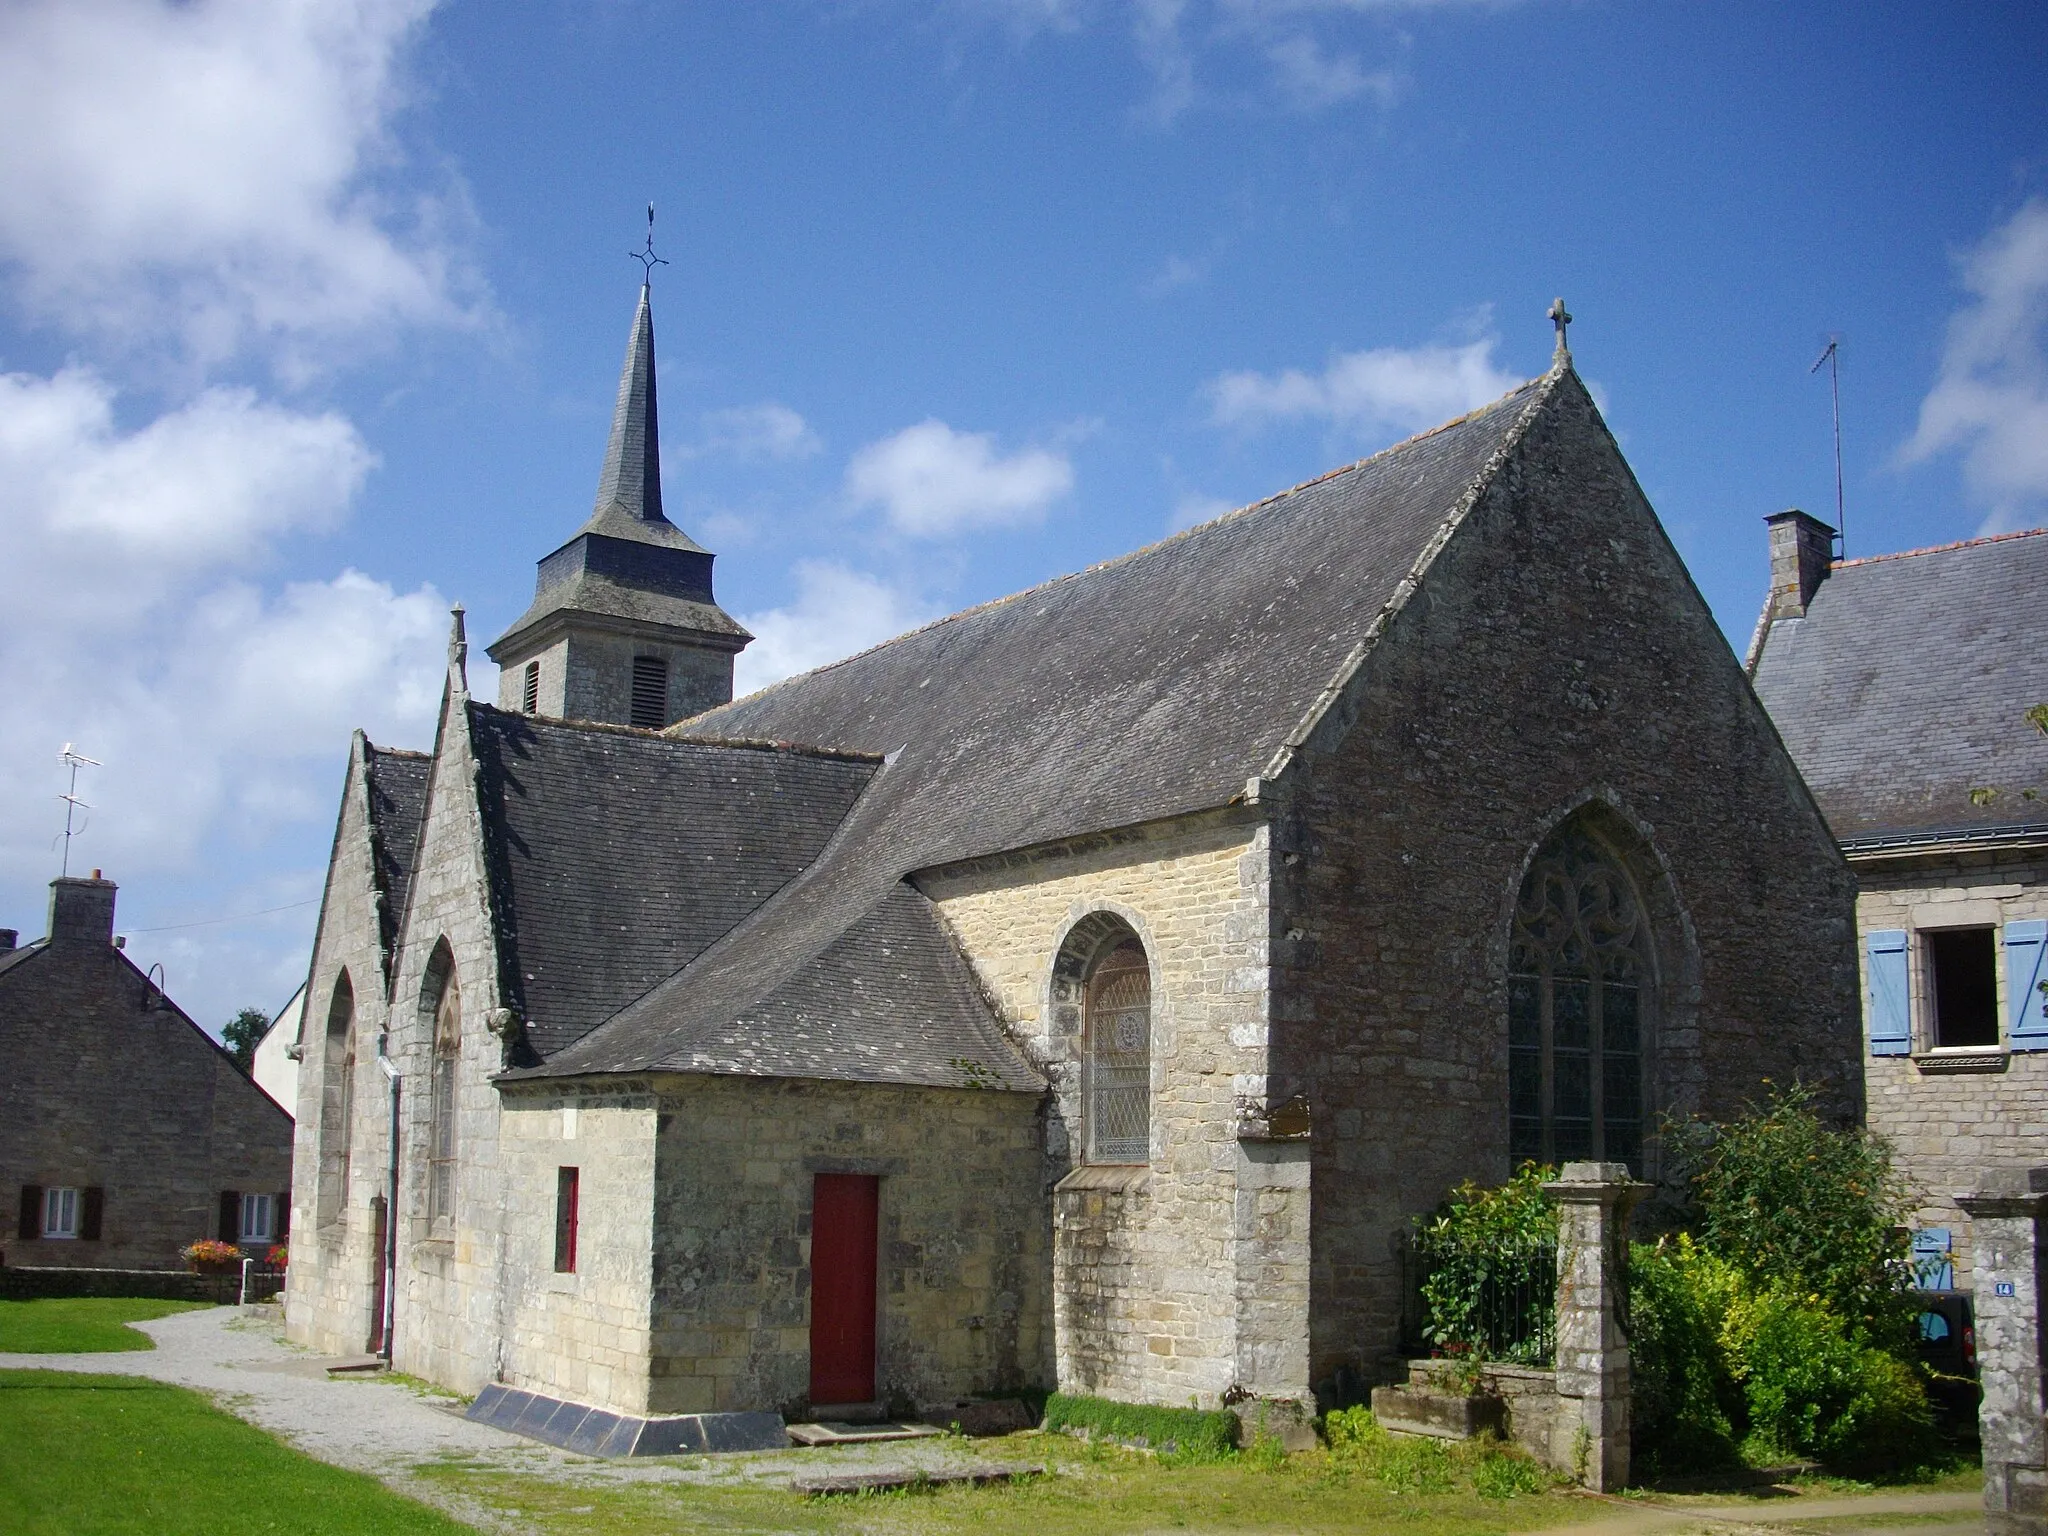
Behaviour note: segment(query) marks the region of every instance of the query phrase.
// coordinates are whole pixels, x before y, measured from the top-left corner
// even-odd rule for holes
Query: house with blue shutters
[[[1985,1165],[2048,1163],[2048,705],[2048,528],[1842,562],[1833,558],[1834,529],[1799,511],[1770,517],[1773,586],[1748,657],[1752,679],[1858,878],[1868,1125],[1890,1139],[1921,1203],[1914,1243],[1925,1282],[1969,1285],[1967,1225],[1952,1201]]]

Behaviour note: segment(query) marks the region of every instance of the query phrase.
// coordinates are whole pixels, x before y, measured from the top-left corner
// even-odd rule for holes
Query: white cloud
[[[680,450],[682,457],[723,456],[746,461],[799,459],[817,454],[824,445],[799,412],[774,401],[752,406],[729,408],[705,413],[700,419],[700,436]]]
[[[1383,106],[1390,105],[1398,92],[1398,76],[1390,69],[1367,70],[1354,52],[1329,52],[1312,33],[1301,31],[1278,36],[1266,45],[1265,53],[1273,68],[1275,80],[1286,103],[1297,110],[1311,113],[1363,95],[1371,95]]]
[[[1319,374],[1290,369],[1274,374],[1245,371],[1221,374],[1209,387],[1213,420],[1224,425],[1247,427],[1280,421],[1315,420],[1359,435],[1422,430],[1496,399],[1522,382],[1494,361],[1495,338],[1489,336],[1460,346],[1430,345],[1413,348],[1380,348],[1336,355]]]
[[[741,621],[757,638],[736,658],[735,685],[738,693],[749,693],[788,676],[844,658],[925,622],[933,613],[883,581],[835,562],[807,560],[793,568],[799,590],[796,600],[787,606],[741,616]]]
[[[0,258],[15,270],[19,295],[34,316],[125,346],[168,339],[202,368],[259,344],[291,375],[310,372],[315,342],[324,359],[341,339],[367,340],[398,324],[471,322],[477,312],[452,230],[468,220],[461,186],[446,180],[430,189],[404,183],[393,125],[407,101],[400,61],[435,0],[16,0],[0,9],[0,139],[17,148],[0,156]]]
[[[1007,456],[998,455],[993,434],[958,431],[933,418],[859,450],[846,471],[846,490],[855,504],[880,506],[896,530],[913,536],[940,537],[972,529],[1014,525],[1036,521],[1049,505],[1071,492],[1075,477],[1067,455],[1044,448],[1027,448]]]
[[[1938,378],[1922,405],[1916,433],[1902,450],[1907,461],[1919,461],[1943,452],[1960,452],[1967,484],[1991,508],[1984,532],[2014,530],[2040,518],[2040,503],[2048,497],[2048,201],[2036,196],[1967,256],[1962,265],[1963,283],[1973,299],[1950,320]]]
[[[112,426],[113,393],[93,375],[75,369],[52,378],[0,377],[0,521],[10,536],[0,574],[0,780],[19,788],[0,800],[0,866],[33,884],[50,865],[57,750],[67,739],[106,765],[87,774],[95,819],[80,858],[129,875],[231,867],[283,824],[328,818],[350,727],[361,723],[383,739],[418,742],[428,736],[441,682],[447,607],[429,587],[405,594],[353,571],[266,594],[233,569],[262,563],[280,537],[334,524],[372,463],[355,431],[336,417],[295,414],[227,393],[207,395],[129,434]]]

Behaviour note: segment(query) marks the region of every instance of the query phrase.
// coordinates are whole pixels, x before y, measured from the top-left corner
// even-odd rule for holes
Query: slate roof
[[[975,856],[1226,805],[1276,762],[1363,645],[1454,513],[1469,504],[1552,388],[1581,388],[1565,369],[1520,387],[1492,405],[1346,468],[1132,554],[930,625],[843,662],[805,674],[670,729],[672,735],[721,734],[827,743],[891,754],[822,856],[722,942],[540,1069],[559,1074],[640,1070],[745,1018],[782,1018],[764,1003],[806,986],[857,925],[897,896],[898,883],[916,871]],[[898,1067],[921,1072],[926,1055],[906,1041]]]
[[[871,757],[668,739],[656,733],[527,717],[471,702],[466,716],[480,767],[478,786],[508,995],[526,1020],[529,1040],[542,1055],[557,1050],[695,958],[815,858],[877,769]]]
[[[365,740],[365,757],[374,880],[384,899],[380,911],[380,942],[384,955],[390,956],[405,909],[425,815],[430,758],[422,753],[376,747]]]
[[[2048,831],[2048,738],[2023,718],[2025,709],[2048,700],[2048,529],[1836,564],[1817,590],[1803,618],[1773,620],[1763,637],[1753,683],[1838,838],[1847,846],[1949,837],[1992,837],[2029,826]],[[1988,804],[1972,805],[1972,788],[2000,791]],[[2029,787],[2043,797],[2029,802],[2019,792]]]
[[[36,940],[16,945],[16,949],[0,954],[0,977],[4,975],[34,955],[42,953],[46,947],[46,940]]]

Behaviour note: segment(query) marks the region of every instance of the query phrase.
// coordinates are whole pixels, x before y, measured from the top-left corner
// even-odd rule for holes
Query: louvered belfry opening
[[[528,715],[538,714],[540,671],[540,664],[537,660],[528,662],[524,670],[522,704],[523,712]]]
[[[667,724],[668,665],[662,657],[641,655],[634,658],[629,722],[636,727],[659,729]]]

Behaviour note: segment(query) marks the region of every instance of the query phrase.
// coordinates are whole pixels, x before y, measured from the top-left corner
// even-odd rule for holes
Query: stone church
[[[290,1331],[323,1351],[387,1348],[397,1367],[471,1393],[500,1381],[537,1405],[593,1405],[621,1415],[805,1413],[856,1403],[932,1404],[1032,1385],[1168,1405],[1309,1401],[1341,1372],[1377,1377],[1400,1344],[1402,1234],[1460,1179],[1501,1180],[1518,1160],[1614,1159],[1656,1178],[1662,1116],[1733,1110],[1768,1078],[1819,1083],[1844,1115],[1861,1109],[1853,880],[1826,824],[1560,344],[1553,368],[1487,407],[1230,515],[733,701],[731,661],[750,637],[715,601],[712,558],[661,510],[651,314],[642,289],[593,515],[540,565],[534,604],[495,644],[497,701],[469,697],[459,612],[438,734],[426,755],[354,739],[303,1014]]]

